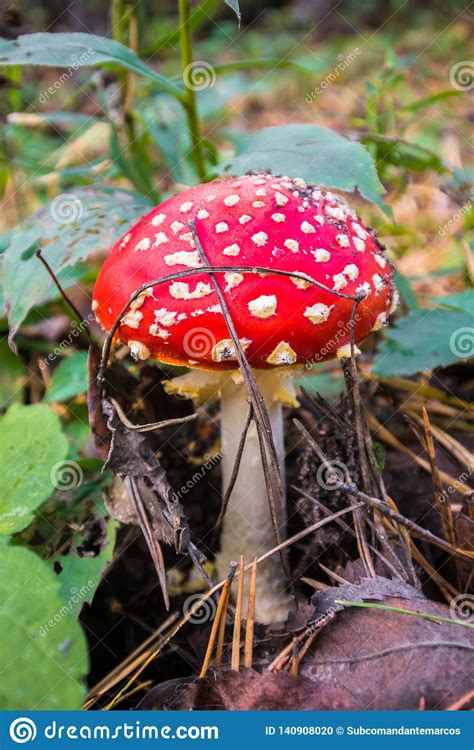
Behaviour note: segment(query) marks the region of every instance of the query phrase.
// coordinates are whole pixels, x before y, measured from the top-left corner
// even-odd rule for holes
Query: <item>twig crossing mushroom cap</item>
[[[356,294],[366,293],[358,308],[354,326],[356,343],[385,324],[397,301],[391,267],[373,233],[339,197],[298,180],[262,173],[236,178],[227,178],[194,187],[163,202],[131,228],[113,248],[97,278],[92,306],[101,325],[108,331],[134,291],[147,281],[203,265],[188,222],[193,219],[202,245],[211,265],[229,267],[229,272],[216,274],[250,365],[264,369],[285,365],[301,365],[334,357],[350,340],[350,320]],[[236,368],[236,356],[210,275],[205,272],[151,287],[133,302],[121,322],[117,334],[139,360],[153,357],[164,362],[206,369]],[[244,266],[301,273],[329,288],[325,290],[305,279],[271,274],[245,273],[235,268]]]

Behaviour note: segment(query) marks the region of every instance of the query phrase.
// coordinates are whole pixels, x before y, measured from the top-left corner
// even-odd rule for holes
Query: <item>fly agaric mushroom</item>
[[[351,316],[355,297],[362,298],[352,324],[355,344],[383,326],[398,302],[390,265],[374,234],[342,200],[327,191],[308,185],[302,180],[259,173],[237,178],[228,178],[196,186],[163,202],[131,228],[111,251],[96,281],[92,306],[101,325],[109,331],[134,292],[146,282],[192,269],[191,274],[149,287],[129,304],[115,335],[127,344],[134,359],[155,358],[165,363],[190,367],[191,372],[165,383],[167,391],[203,401],[220,395],[223,486],[228,486],[248,408],[248,395],[238,367],[236,353],[213,281],[196,244],[197,237],[210,265],[230,269],[214,275],[222,292],[240,342],[266,402],[281,470],[284,466],[282,401],[297,406],[288,381],[295,369],[334,357],[350,357]],[[248,431],[240,467],[223,524],[220,553],[217,562],[219,577],[225,577],[229,562],[243,554],[248,562],[274,545],[274,536],[255,424]],[[291,604],[278,555],[272,555],[260,566],[256,616],[260,622],[284,621]],[[283,536],[286,511],[280,507],[278,521]],[[262,268],[301,275],[293,276],[261,272]]]

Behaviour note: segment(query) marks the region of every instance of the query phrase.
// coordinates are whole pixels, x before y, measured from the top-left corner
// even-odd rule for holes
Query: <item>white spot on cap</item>
[[[385,257],[379,254],[375,254],[374,257],[375,262],[383,269],[386,267],[387,261]]]
[[[351,359],[351,344],[347,344],[340,347],[337,351],[336,355],[338,359]],[[360,349],[356,346],[354,346],[354,356],[357,356],[361,354]]]
[[[191,245],[194,246],[193,236],[192,232],[183,233],[183,234],[178,236],[180,240],[190,242]]]
[[[228,291],[233,288],[239,285],[244,279],[243,274],[235,272],[226,272],[224,276],[226,283],[225,291]]]
[[[319,215],[316,215],[312,218],[321,226],[322,226],[325,224],[324,217],[323,217]]]
[[[304,317],[307,317],[313,324],[318,325],[324,323],[328,319],[330,312],[334,305],[328,306],[322,303],[317,303],[313,305],[308,307],[307,307],[304,313]]]
[[[330,260],[331,254],[326,249],[322,248],[318,248],[318,249],[311,251],[311,253],[314,257],[317,263],[318,262],[326,262]]]
[[[346,212],[340,207],[336,206],[326,205],[324,209],[326,214],[335,219],[340,220],[344,220],[346,216]]]
[[[265,185],[267,183],[267,179],[262,177],[258,177],[256,178],[254,177],[252,181],[255,186],[261,185]]]
[[[400,304],[400,297],[399,293],[397,289],[394,289],[391,301],[390,300],[389,314],[392,314],[397,308]]]
[[[296,352],[291,347],[288,342],[281,341],[266,359],[268,363],[276,366],[283,365],[291,365],[295,363],[297,359]]]
[[[176,299],[197,299],[209,295],[213,292],[211,285],[203,282],[198,282],[194,291],[190,291],[189,283],[184,282],[172,282],[169,287],[169,294]]]
[[[215,229],[216,234],[227,232],[229,228],[227,223],[223,222],[220,222],[216,224]]]
[[[149,250],[151,244],[150,239],[146,237],[139,241],[135,247],[135,251]]]
[[[265,197],[267,194],[266,190],[263,188],[259,188],[261,189],[256,190],[255,195],[261,197]]]
[[[153,226],[157,226],[161,225],[166,218],[166,214],[162,213],[158,214],[152,218],[151,223]]]
[[[388,317],[386,312],[383,312],[378,315],[372,328],[372,331],[377,331],[388,325]]]
[[[202,262],[199,255],[197,251],[190,252],[182,251],[177,251],[176,253],[170,254],[164,256],[164,261],[168,266],[183,265],[192,268],[196,268],[202,265]]]
[[[236,348],[232,339],[223,339],[214,345],[211,355],[214,362],[219,362],[231,360],[236,360],[237,358]],[[238,339],[244,351],[247,349],[251,342],[249,339],[244,338],[242,339]]]
[[[344,234],[340,234],[336,235],[336,240],[340,246],[344,248],[348,248],[350,246],[350,242],[348,237]]]
[[[281,223],[285,221],[286,219],[285,215],[281,213],[275,213],[271,215],[271,219],[276,222],[279,223]]]
[[[252,217],[244,214],[239,219],[239,223],[243,225],[252,219]]]
[[[174,234],[177,234],[183,227],[184,229],[184,224],[178,221],[173,221],[172,225],[171,223],[171,228]]]
[[[252,315],[259,318],[267,318],[275,314],[277,303],[277,299],[275,295],[262,295],[257,298],[249,302],[248,305],[249,310]]]
[[[308,234],[315,233],[315,229],[313,225],[306,221],[303,221],[301,225],[301,230],[304,234]]]
[[[125,235],[119,245],[119,249],[123,249],[128,243],[131,237],[131,234],[129,233]]]
[[[344,273],[338,273],[333,276],[333,290],[338,291],[346,286],[347,286],[347,280],[343,274]]]
[[[145,360],[150,357],[150,351],[147,346],[142,343],[142,342],[130,340],[128,344],[132,357],[136,360]]]
[[[268,239],[268,235],[264,232],[259,232],[251,236],[252,241],[258,246],[262,246],[265,245]]]
[[[256,208],[260,208],[265,206],[265,203],[262,201],[254,201],[252,204],[253,207]]]
[[[235,206],[240,200],[240,196],[236,194],[232,194],[227,196],[224,198],[224,204],[229,207]]]
[[[209,217],[209,215],[208,211],[204,209],[200,209],[197,214],[197,218],[201,220],[202,220]]]
[[[95,299],[93,299],[91,306],[92,311],[96,311],[98,309],[99,305],[98,301]]]
[[[288,197],[284,194],[280,192],[276,192],[275,195],[275,199],[278,206],[284,206],[288,201]]]
[[[366,248],[365,241],[355,236],[353,239],[354,246],[357,252],[364,252]]]
[[[211,202],[215,200],[216,196],[213,194],[208,194],[210,195],[206,196],[206,200],[207,202]]]
[[[294,277],[290,277],[292,282],[299,288],[302,289],[306,289],[312,286],[312,283],[303,279]],[[296,274],[299,271],[295,271]]]
[[[166,234],[164,232],[160,232],[155,235],[155,239],[153,243],[152,247],[155,248],[163,244],[168,242],[168,238]]]
[[[365,281],[367,282],[364,282],[356,288],[356,292],[358,293],[363,292],[367,298],[368,295],[369,296],[372,290],[369,282]]]
[[[359,273],[359,269],[358,268],[355,264],[349,264],[344,267],[342,273],[348,276],[351,281],[353,281],[357,279]]]
[[[191,210],[193,206],[193,202],[189,201],[182,203],[179,210],[183,213],[186,213],[190,211]]]
[[[223,249],[223,254],[229,256],[235,256],[239,255],[240,251],[240,248],[238,244],[235,243]]]
[[[286,239],[284,242],[284,246],[292,252],[297,253],[299,250],[299,242],[293,239]]]
[[[210,306],[207,308],[207,312],[214,313],[219,313],[223,314],[223,312],[222,308],[220,304],[217,304]]]
[[[155,322],[161,325],[166,327],[174,325],[178,322],[178,313],[175,311],[170,311],[165,308],[161,308],[154,311]]]
[[[140,323],[143,318],[143,313],[138,310],[130,310],[123,316],[120,322],[120,325],[127,326],[131,328],[138,329]]]
[[[370,234],[357,223],[356,222],[352,222],[351,226],[356,235],[361,239],[364,240],[368,239],[369,235]]]
[[[387,284],[387,283],[386,279],[379,274],[377,273],[372,276],[372,278],[376,292],[382,292],[385,288]]]
[[[149,327],[149,333],[154,336],[161,338],[166,341],[171,335],[172,334],[168,331],[160,327],[155,323]]]

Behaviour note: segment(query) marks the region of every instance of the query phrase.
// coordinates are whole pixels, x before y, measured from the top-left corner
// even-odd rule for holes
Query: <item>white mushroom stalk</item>
[[[221,550],[217,558],[217,570],[219,578],[225,578],[231,561],[238,561],[242,554],[247,564],[276,544],[256,425],[253,419],[247,433],[238,473],[229,501],[223,523],[221,538]],[[248,412],[248,393],[244,383],[236,383],[233,378],[228,378],[221,390],[221,438],[223,491],[229,486]],[[255,613],[257,621],[264,623],[278,623],[285,620],[293,604],[279,554],[275,553],[258,566],[258,593]],[[273,371],[254,371],[257,383],[262,393],[268,412],[280,469],[283,479],[285,456],[282,405],[280,400],[281,376]],[[286,508],[277,503],[275,509],[280,539],[286,539]],[[248,576],[244,583],[244,616],[248,593]]]

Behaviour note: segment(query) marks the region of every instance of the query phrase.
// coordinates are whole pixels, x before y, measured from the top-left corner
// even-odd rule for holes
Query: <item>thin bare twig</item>
[[[118,402],[114,398],[109,398],[114,407],[120,420],[128,429],[142,433],[157,430],[163,428],[186,423],[195,420],[198,414],[193,414],[179,418],[174,418],[153,423],[142,425],[133,424],[126,415]]]

